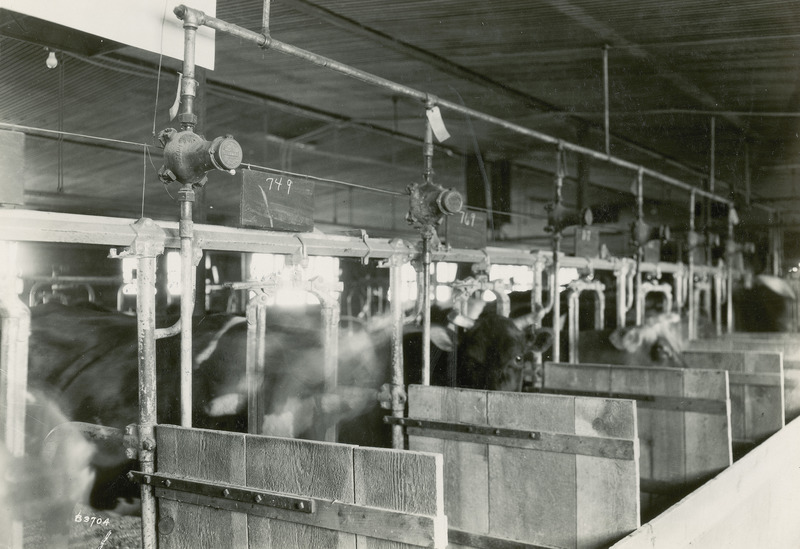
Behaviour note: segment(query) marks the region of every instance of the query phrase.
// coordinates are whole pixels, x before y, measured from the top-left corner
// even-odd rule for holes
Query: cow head
[[[673,313],[665,313],[649,317],[643,325],[616,329],[609,337],[610,342],[616,349],[625,353],[626,358],[625,363],[632,364],[649,364],[681,367],[685,366],[681,354],[684,347],[681,332],[680,315]]]
[[[511,391],[520,391],[526,382],[536,384],[536,378],[541,379],[541,371],[536,368],[542,362],[536,359],[536,354],[540,354],[552,344],[552,333],[546,330],[533,333],[525,329],[530,325],[529,318],[511,319],[492,313],[485,313],[472,323],[460,339],[457,351],[458,370],[457,386],[466,388]],[[454,348],[450,335],[445,329],[431,327],[431,342],[441,350],[452,352]]]

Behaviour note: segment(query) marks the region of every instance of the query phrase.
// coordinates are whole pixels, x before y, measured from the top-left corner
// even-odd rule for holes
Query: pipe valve
[[[631,225],[631,235],[632,241],[636,246],[643,245],[648,242],[654,240],[658,240],[661,242],[666,242],[670,240],[671,236],[671,231],[669,225],[652,226],[641,220],[636,220]]]
[[[585,208],[581,210],[567,207],[559,202],[547,204],[545,208],[548,214],[548,224],[545,228],[546,232],[559,233],[564,229],[571,226],[587,226],[592,224],[593,220],[593,215],[590,208]]]
[[[445,215],[451,215],[461,211],[463,204],[463,196],[454,189],[445,189],[439,185],[427,183],[421,185],[414,183],[407,188],[410,195],[410,208],[406,218],[409,223],[416,227],[433,226],[439,224]]]
[[[202,187],[207,181],[207,173],[214,169],[230,172],[235,169],[241,164],[243,154],[240,144],[230,135],[218,137],[212,141],[207,141],[201,136],[191,131],[178,131],[172,128],[168,128],[159,133],[158,138],[164,148],[164,164],[159,171],[159,178],[166,184],[176,181],[182,184],[190,184],[197,187]]]

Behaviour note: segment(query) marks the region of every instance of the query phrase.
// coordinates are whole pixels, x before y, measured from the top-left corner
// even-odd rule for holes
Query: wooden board
[[[706,369],[714,368],[729,371],[731,402],[731,419],[733,440],[748,443],[757,444],[784,427],[784,383],[783,366],[780,353],[774,353],[743,351],[717,352],[713,351],[685,351],[682,356],[688,367]]]
[[[706,349],[713,350],[759,351],[770,352],[783,352],[784,360],[800,360],[800,334],[758,334],[752,333],[748,335],[741,334],[725,335],[713,338],[689,341],[689,350],[702,350]]]
[[[731,464],[732,454],[727,372],[722,371],[586,364],[545,363],[544,374],[545,391],[616,396],[637,399],[637,425],[640,444],[639,471],[642,484],[642,504],[644,516],[651,516],[664,505],[675,500],[675,494],[685,493],[693,483],[710,477]],[[664,497],[658,493],[666,491],[671,492]]]
[[[202,480],[217,480],[224,483],[246,485],[245,435],[234,433],[217,433],[212,437],[204,437],[204,431],[160,426],[156,431],[157,452],[156,471],[181,476],[189,476]],[[196,506],[159,498],[158,505],[159,520],[171,519],[175,527],[168,535],[159,530],[158,543],[159,549],[199,549],[219,547],[225,545],[233,547],[248,547],[247,536],[247,519],[246,515],[225,510]]]
[[[797,334],[751,334],[746,336],[742,333],[732,334],[709,339],[695,340],[689,342],[688,350],[695,351],[731,351],[776,352],[781,353],[782,357],[784,374],[784,409],[785,421],[789,422],[800,415],[800,341]]]
[[[784,359],[783,363],[784,371],[784,395],[785,419],[787,423],[800,416],[800,360],[788,360]]]
[[[611,549],[637,549],[645,547],[650,549],[699,548],[779,548],[800,547],[800,523],[797,519],[797,511],[800,506],[800,467],[797,460],[800,455],[800,421],[794,421],[715,478],[651,521],[613,545]]]
[[[157,426],[158,475],[173,474],[173,488],[159,483],[156,490],[161,518],[169,517],[175,524],[172,533],[159,534],[160,547],[194,549],[209,547],[298,548],[319,547],[363,549],[398,549],[412,547],[445,547],[447,543],[447,521],[444,512],[442,456],[427,453],[365,448],[347,445],[218,432],[167,426]],[[227,484],[232,492],[245,492],[245,500],[222,495],[222,487],[214,487],[211,493],[188,492],[179,487],[182,481],[204,480]],[[304,507],[257,504],[248,490],[291,498],[303,497]]]
[[[488,508],[489,504],[488,478],[489,471],[488,450],[485,444],[480,444],[425,437],[409,436],[409,448],[413,450],[440,453],[444,456],[445,500],[445,510],[450,528],[464,529],[476,534],[488,534],[489,528]],[[439,419],[474,424],[487,425],[486,406],[486,393],[478,391],[445,391],[440,388],[419,389],[412,385],[409,389],[415,396],[409,403],[409,416],[427,419]]]
[[[441,456],[421,453],[356,447],[353,452],[354,472],[357,480],[355,488],[355,502],[358,504],[428,516],[441,517],[441,526],[439,546],[443,548],[446,544],[446,520],[444,520],[444,492],[443,463]],[[409,545],[365,536],[360,534],[357,538],[357,549],[398,549]]]
[[[546,546],[591,548],[604,546],[625,533],[639,520],[635,406],[630,400],[496,392],[413,385],[409,389],[409,418],[483,425],[504,429],[531,430],[547,434],[582,435],[587,443],[596,439],[620,441],[631,445],[630,457],[619,459],[579,454],[562,447],[557,450],[518,447],[497,437],[487,443],[484,438],[449,435],[460,440],[419,435],[408,437],[411,449],[438,449],[445,454],[445,502],[451,528],[489,538]]]

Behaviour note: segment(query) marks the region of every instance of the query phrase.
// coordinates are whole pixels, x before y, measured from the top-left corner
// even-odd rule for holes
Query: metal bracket
[[[139,429],[137,424],[130,424],[125,427],[123,439],[123,444],[125,448],[125,454],[128,459],[138,459],[139,449],[140,446]]]
[[[148,474],[138,471],[131,471],[128,475],[130,480],[160,488],[230,501],[251,504],[256,504],[269,507],[306,513],[314,513],[314,503],[313,499],[260,490],[256,490],[239,486],[193,480],[162,474]]]
[[[413,418],[387,417],[383,418],[385,423],[407,427],[409,436],[419,436],[482,444],[537,450],[547,452],[573,454],[628,460],[637,459],[633,441],[619,438],[586,436],[568,434],[494,427],[485,425],[450,422]]]
[[[504,428],[498,428],[482,425],[426,420],[411,418],[398,418],[386,416],[383,421],[389,424],[399,425],[406,427],[414,427],[424,429],[430,429],[460,433],[468,433],[477,435],[538,440],[541,438],[541,433],[536,431],[521,430]]]
[[[365,254],[361,259],[362,265],[367,265],[369,261],[372,251],[372,249],[368,241],[368,236],[365,230],[361,229],[360,231],[360,235],[365,246],[366,246],[367,250]]]

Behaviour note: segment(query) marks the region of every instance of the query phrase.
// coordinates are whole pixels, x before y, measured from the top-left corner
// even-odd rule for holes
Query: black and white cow
[[[94,307],[70,307],[52,303],[32,309],[29,351],[29,387],[31,394],[41,394],[70,421],[90,423],[123,430],[128,424],[138,423],[138,358],[136,318]],[[262,427],[265,434],[312,438],[332,424],[357,417],[366,407],[377,406],[376,395],[384,374],[371,371],[378,368],[370,340],[350,334],[339,342],[340,379],[359,379],[364,390],[324,393],[323,352],[319,315],[296,315],[295,322],[272,323],[268,326],[264,356],[267,372],[262,388],[267,406]],[[193,324],[193,427],[243,432],[247,430],[247,390],[245,377],[247,322],[242,316],[214,314],[195,318]],[[127,459],[121,445],[97,445],[91,461],[97,478],[91,496],[91,506],[100,509],[114,508],[120,496],[136,495],[137,487],[130,484],[123,474],[136,464]],[[180,342],[178,337],[159,339],[156,347],[158,423],[180,424],[179,393]],[[40,441],[47,429],[38,428]],[[36,453],[36,441],[28,446]]]

